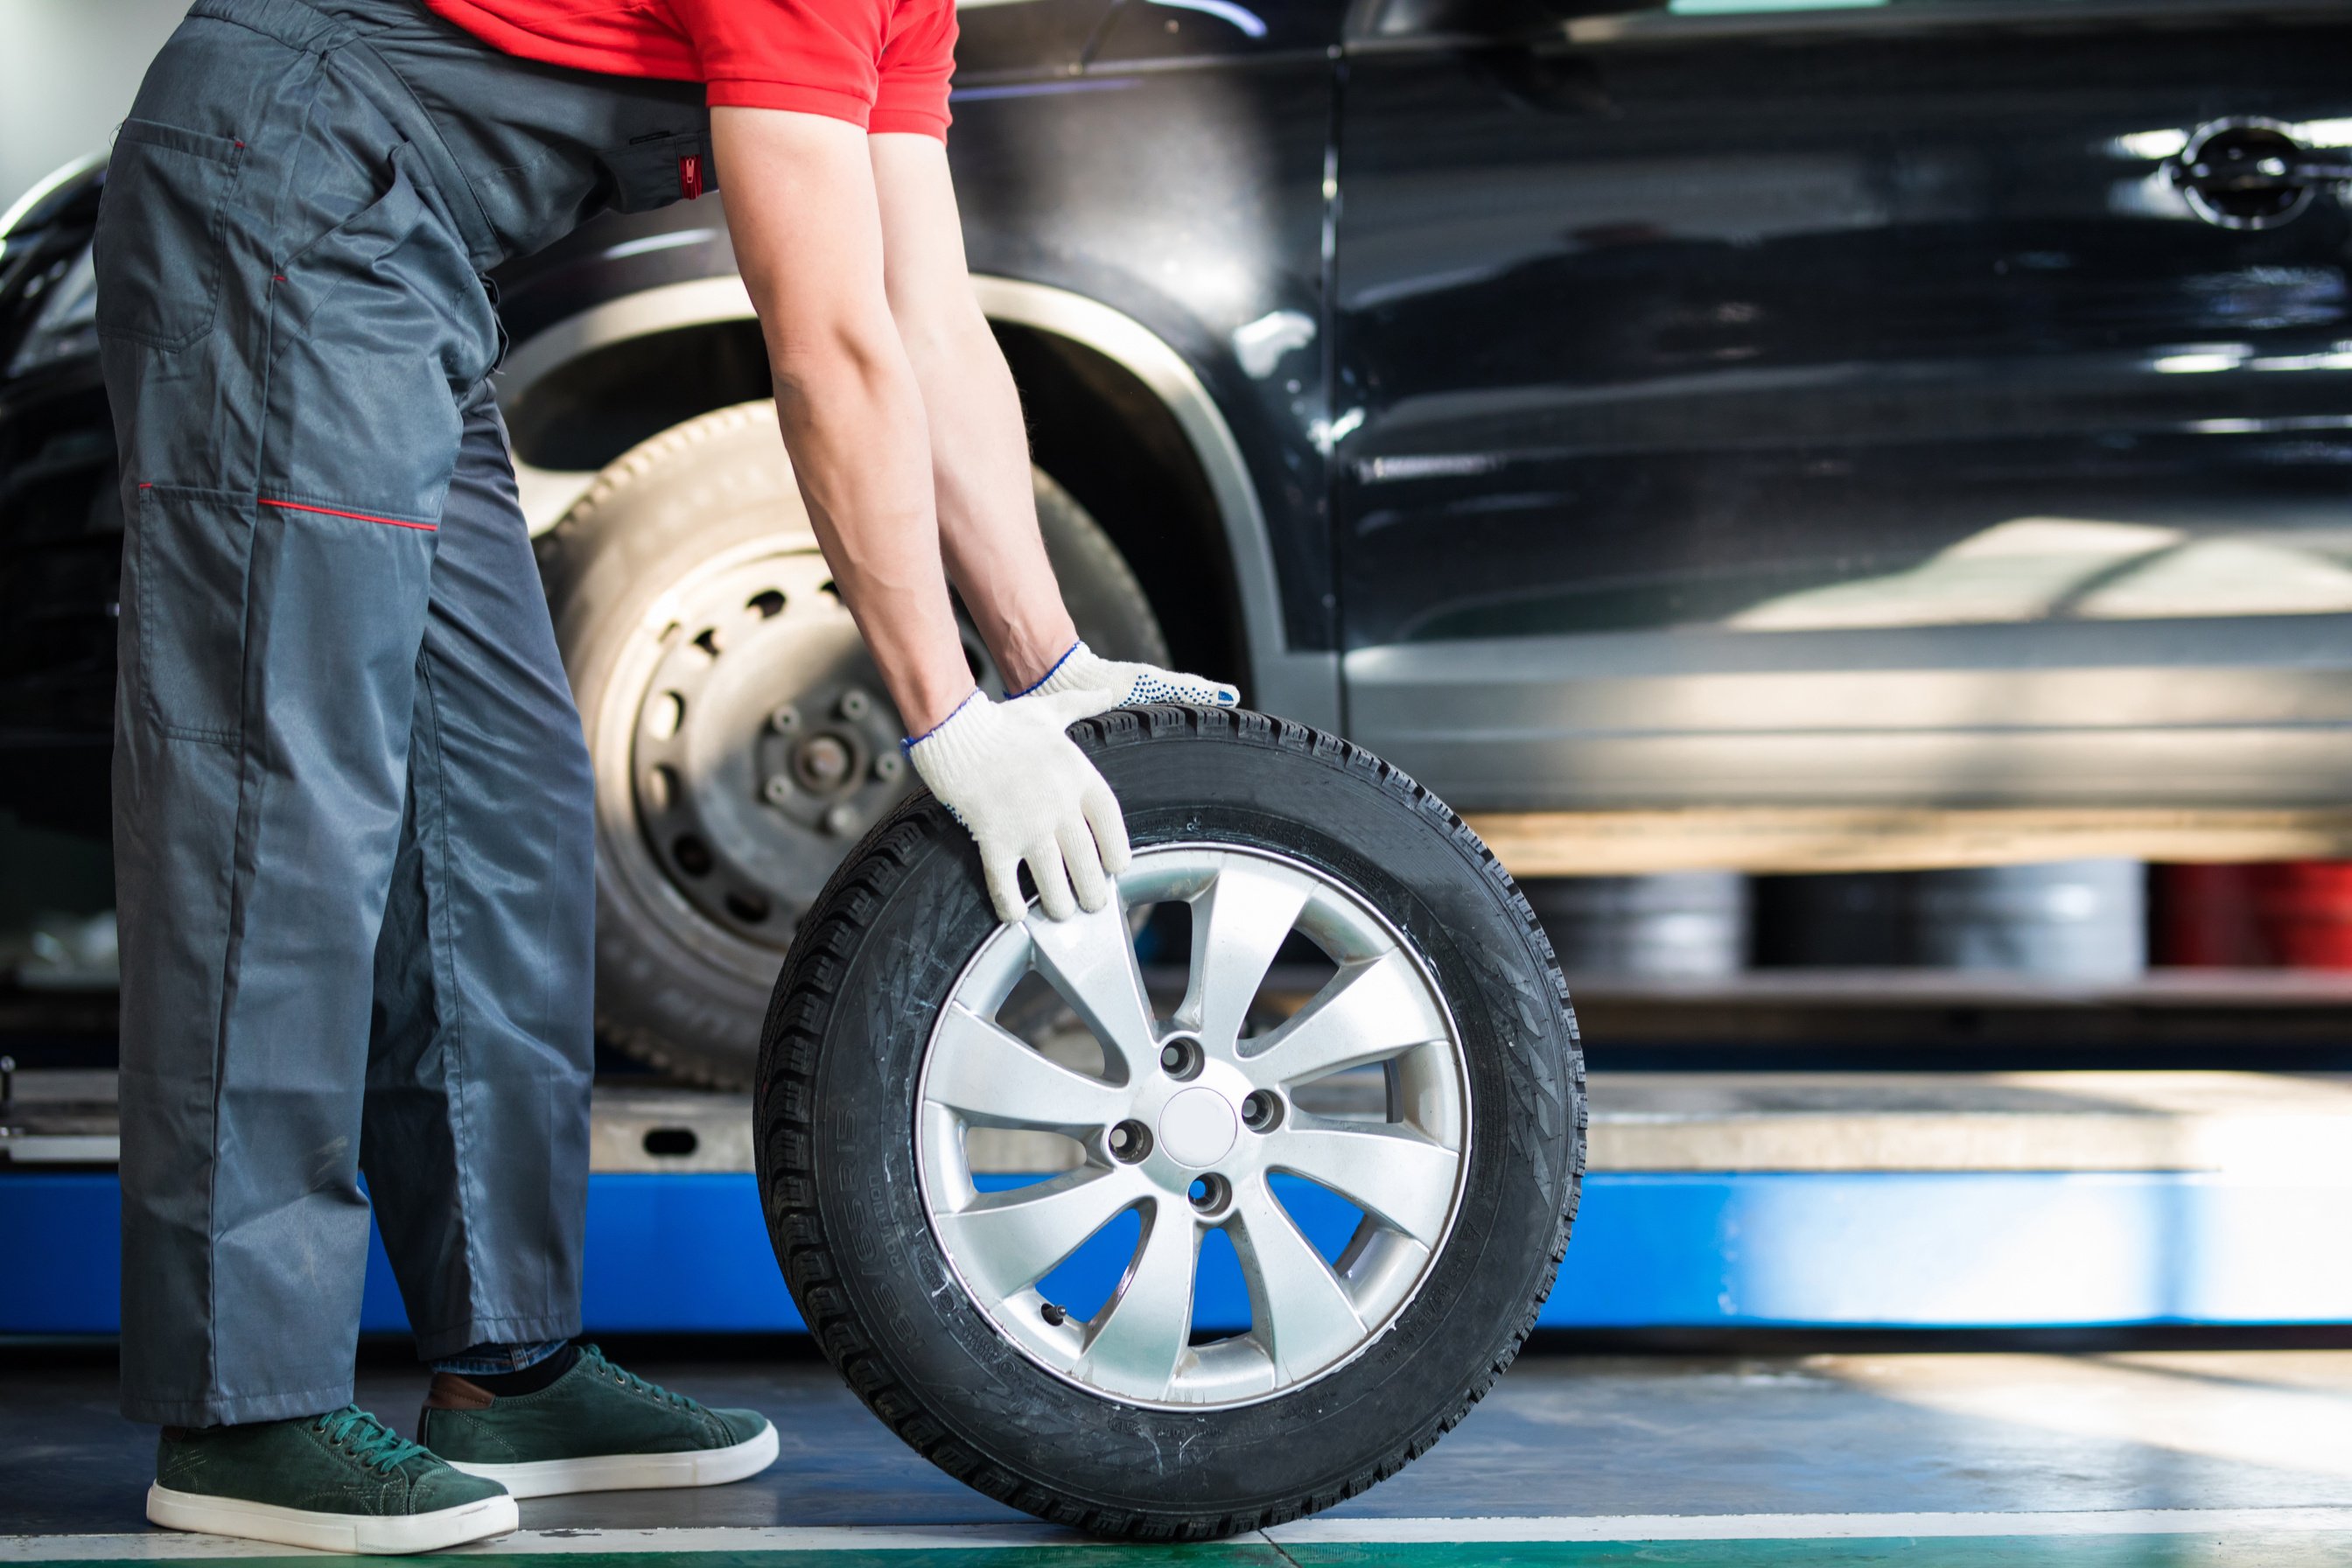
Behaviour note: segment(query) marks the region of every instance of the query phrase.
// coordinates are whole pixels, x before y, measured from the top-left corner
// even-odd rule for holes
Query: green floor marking
[[[1299,1568],[2352,1568],[2352,1538],[2341,1533],[2297,1532],[2278,1534],[1956,1537],[1885,1540],[1822,1539],[1633,1542],[1286,1543],[1281,1550]]]
[[[428,1560],[521,1568],[2352,1568],[2352,1534],[2319,1531],[2241,1533],[1946,1537],[1881,1539],[1827,1538],[1606,1542],[1539,1542],[1269,1543],[1262,1537],[1184,1545],[1091,1543],[1005,1546],[567,1552],[460,1552]],[[222,1568],[320,1568],[330,1554],[305,1555],[76,1560],[68,1568],[164,1568],[165,1564],[215,1563]],[[26,1557],[11,1566],[57,1561]]]

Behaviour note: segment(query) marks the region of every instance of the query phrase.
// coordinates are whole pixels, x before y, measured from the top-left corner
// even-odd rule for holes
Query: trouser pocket
[[[139,489],[125,553],[125,640],[136,650],[131,677],[139,710],[163,735],[234,745],[240,738],[248,576],[253,547],[255,501],[250,496],[154,483]]]
[[[135,118],[122,123],[110,162],[96,242],[98,328],[101,334],[129,338],[168,351],[185,348],[205,334],[214,322],[219,287],[223,214],[244,158],[243,142]]]
[[[428,526],[438,520],[460,439],[457,403],[488,374],[498,353],[498,324],[479,279],[436,194],[420,182],[418,155],[404,144],[384,157],[382,188],[368,205],[278,264],[273,297],[273,353],[267,391],[270,441],[265,450],[260,489],[268,496]]]

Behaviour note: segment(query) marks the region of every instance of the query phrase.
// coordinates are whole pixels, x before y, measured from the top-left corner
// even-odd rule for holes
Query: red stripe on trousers
[[[257,499],[262,505],[362,521],[396,527],[425,531],[437,531],[437,525],[394,519],[326,507],[262,497]]]

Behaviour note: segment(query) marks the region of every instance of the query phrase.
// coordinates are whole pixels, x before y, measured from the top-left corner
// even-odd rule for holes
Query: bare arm
[[[738,261],[768,344],[782,436],[823,552],[911,734],[921,735],[944,720],[973,689],[943,575],[925,397],[892,315],[885,288],[883,221],[864,131],[844,121],[778,110],[721,107],[712,111],[713,138]]]
[[[1110,705],[1085,690],[996,704],[974,689],[950,602],[934,497],[933,428],[884,279],[884,216],[864,130],[841,121],[782,111],[720,107],[711,120],[739,264],[767,340],[783,439],[835,584],[873,654],[912,737],[908,752],[921,778],[972,835],[989,898],[1003,921],[1026,918],[1020,870],[1025,865],[1048,918],[1103,908],[1129,855],[1123,821],[1108,783],[1064,731],[1070,721]],[[1012,580],[983,574],[966,586],[984,626],[1013,625],[993,596],[1043,593],[1058,603],[1032,516]],[[986,473],[1020,468],[1026,509],[1025,447],[1007,378],[1003,389],[1013,424],[963,426],[953,409],[942,446],[1009,444],[1013,460],[991,455]]]
[[[917,134],[880,134],[868,139],[882,229],[887,304],[917,381],[928,420],[940,541],[947,567],[1013,691],[1038,681],[1077,639],[1044,547],[1035,513],[1027,435],[1013,378],[971,288],[944,146],[934,138]]]

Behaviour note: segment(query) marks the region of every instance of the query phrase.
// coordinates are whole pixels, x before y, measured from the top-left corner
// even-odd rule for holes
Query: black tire
[[[763,552],[813,554],[816,546],[779,436],[772,402],[760,401],[706,414],[644,443],[610,466],[538,547],[562,657],[579,705],[597,780],[596,1012],[600,1037],[631,1055],[693,1080],[728,1088],[750,1084],[768,991],[794,923],[854,838],[914,786],[909,769],[854,792],[856,821],[831,845],[812,842],[808,827],[779,818],[772,843],[749,835],[731,879],[692,875],[654,841],[635,740],[636,717],[665,636],[672,647],[697,635],[693,625],[648,626],[666,595],[687,595],[714,563]],[[1167,647],[1149,602],[1113,542],[1069,495],[1041,471],[1034,479],[1041,529],[1080,634],[1105,657],[1165,662]],[[898,720],[858,644],[849,681],[872,697],[856,761],[893,769]],[[787,667],[759,671],[778,705],[791,699],[805,672]],[[983,685],[1002,690],[975,638],[969,638]]]
[[[1470,1093],[1470,1150],[1451,1228],[1405,1305],[1364,1349],[1304,1384],[1255,1403],[1192,1408],[1118,1400],[1048,1372],[998,1329],[946,1261],[919,1191],[915,1101],[930,1026],[967,962],[996,928],[969,837],[928,795],[910,799],[844,863],[814,909],[778,981],[763,1038],[755,1104],[759,1177],[773,1247],[795,1300],[824,1351],[868,1405],[916,1450],[987,1495],[1045,1518],[1109,1537],[1212,1539],[1292,1519],[1358,1494],[1425,1451],[1478,1400],[1515,1356],[1553,1281],[1577,1205],[1584,1158],[1584,1079],[1573,1014],[1548,940],[1506,872],[1457,816],[1408,777],[1344,741],[1246,710],[1155,707],[1112,713],[1070,730],[1118,794],[1136,847],[1203,842],[1282,855],[1350,889],[1402,932],[1454,1012]]]

